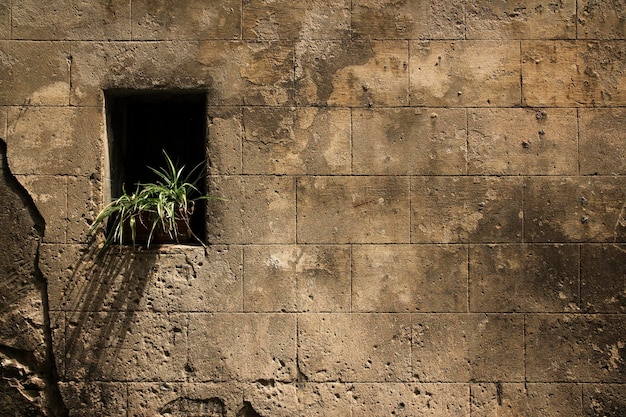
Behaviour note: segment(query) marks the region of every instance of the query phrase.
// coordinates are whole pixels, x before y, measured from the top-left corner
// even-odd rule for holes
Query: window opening
[[[205,92],[174,91],[160,92],[136,91],[116,91],[105,91],[105,103],[107,116],[109,173],[111,187],[110,192],[112,199],[122,195],[123,186],[130,193],[138,183],[154,182],[158,179],[148,167],[159,168],[165,164],[164,150],[176,164],[185,166],[185,172],[189,173],[194,167],[206,161],[206,96]],[[191,229],[200,240],[205,241],[205,222],[206,206],[200,202],[196,206],[191,219]],[[196,185],[201,193],[206,194],[206,169],[201,169],[201,177]]]

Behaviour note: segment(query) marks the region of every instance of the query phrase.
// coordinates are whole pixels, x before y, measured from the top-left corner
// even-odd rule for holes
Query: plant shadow
[[[134,250],[130,247],[112,247],[101,253],[90,246],[77,252],[78,261],[66,268],[67,273],[60,289],[61,301],[57,318],[64,322],[57,325],[64,333],[54,339],[63,344],[59,347],[64,353],[61,362],[66,381],[126,381],[134,378],[132,367],[127,366],[133,361],[133,353],[136,349],[138,332],[134,332],[139,315],[145,315],[145,311],[150,309],[151,299],[155,294],[149,288],[154,275],[155,264],[159,256],[158,251],[150,250],[142,251]]]

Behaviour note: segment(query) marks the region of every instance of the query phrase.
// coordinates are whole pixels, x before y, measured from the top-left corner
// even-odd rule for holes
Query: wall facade
[[[0,135],[7,143],[8,168],[32,198],[47,225],[37,255],[38,267],[47,283],[49,330],[60,392],[71,416],[473,416],[618,416],[626,414],[626,7],[623,2],[582,0],[501,2],[483,1],[283,0],[77,1],[1,0],[0,5]],[[177,245],[147,249],[115,248],[98,260],[85,234],[108,193],[104,90],[206,90],[208,183],[210,192],[229,200],[207,204],[207,247]]]

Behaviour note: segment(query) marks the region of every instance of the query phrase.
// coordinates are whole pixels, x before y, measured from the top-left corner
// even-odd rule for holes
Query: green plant
[[[122,245],[129,229],[133,245],[136,245],[137,230],[139,226],[149,230],[146,246],[149,247],[156,232],[160,230],[166,233],[172,241],[178,241],[181,224],[191,235],[196,240],[204,246],[203,242],[192,232],[190,221],[197,201],[210,199],[223,200],[222,198],[201,194],[195,183],[203,176],[198,171],[205,164],[201,163],[183,177],[184,166],[179,167],[174,164],[168,154],[164,150],[166,165],[158,169],[147,167],[159,178],[153,183],[138,183],[134,192],[128,194],[124,188],[122,195],[103,208],[96,218],[88,233],[92,234],[107,220],[108,224],[103,250],[113,242],[117,242]]]

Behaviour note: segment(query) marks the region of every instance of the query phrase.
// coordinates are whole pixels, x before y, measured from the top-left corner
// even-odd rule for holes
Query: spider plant
[[[128,194],[124,188],[122,195],[103,208],[90,228],[88,234],[93,234],[105,220],[109,222],[103,249],[117,241],[121,246],[127,238],[129,229],[132,243],[136,244],[138,226],[149,231],[146,244],[148,248],[158,230],[165,232],[171,240],[177,242],[181,232],[181,225],[197,241],[204,246],[203,242],[194,234],[190,226],[190,220],[195,208],[195,203],[200,200],[215,199],[222,200],[221,198],[202,194],[196,184],[202,176],[199,170],[204,164],[199,164],[188,173],[184,174],[185,166],[178,167],[164,150],[166,165],[160,168],[147,167],[156,175],[156,182],[137,184],[134,192]]]

